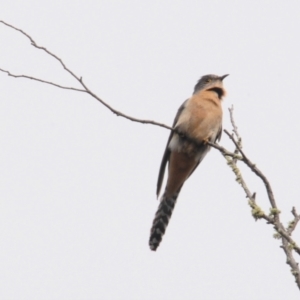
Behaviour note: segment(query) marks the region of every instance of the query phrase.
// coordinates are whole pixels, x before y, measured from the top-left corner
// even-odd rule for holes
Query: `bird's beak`
[[[229,74],[225,74],[225,75],[219,77],[220,80],[223,81],[223,79],[227,77],[228,75],[229,77]]]

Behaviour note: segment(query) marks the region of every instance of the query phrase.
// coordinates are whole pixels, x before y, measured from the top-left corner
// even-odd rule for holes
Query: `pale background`
[[[272,237],[274,230],[263,221],[254,222],[243,192],[219,152],[212,150],[183,188],[164,239],[157,252],[151,252],[148,247],[149,230],[158,204],[155,193],[159,165],[169,132],[162,128],[130,122],[114,115],[92,98],[82,93],[68,91],[23,79],[14,79],[1,73],[0,78],[0,197],[0,299],[226,299],[299,299],[299,294],[279,242]],[[299,179],[300,175],[299,111],[300,49],[300,1],[191,1],[126,0],[94,1],[21,1],[11,0],[1,4],[0,18],[28,32],[37,42],[57,54],[97,94],[117,109],[136,117],[156,120],[170,125],[180,104],[190,95],[197,80],[204,74],[231,74],[224,82],[228,95],[224,102],[224,127],[230,129],[227,108],[234,104],[236,120],[244,140],[244,149],[251,159],[265,172],[272,184],[285,224],[292,219],[291,208],[296,205],[300,211]],[[27,74],[73,87],[80,87],[52,58],[32,47],[27,39],[18,33],[0,24],[0,67],[18,74]],[[257,202],[268,212],[269,206],[263,186],[250,171],[244,174],[252,191],[257,191]],[[224,134],[220,144],[233,148]],[[293,235],[300,242],[300,228]]]

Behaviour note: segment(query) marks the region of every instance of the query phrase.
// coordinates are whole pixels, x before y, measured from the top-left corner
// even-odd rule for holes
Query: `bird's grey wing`
[[[170,140],[171,140],[174,133],[175,132],[171,131],[166,147],[161,163],[159,171],[158,179],[157,184],[157,188],[156,192],[157,196],[159,195],[161,188],[164,176],[166,166],[169,160],[171,151],[170,151],[168,145],[169,147]],[[172,128],[173,127],[174,128],[179,118],[179,117],[183,110],[187,101],[187,99],[179,108],[175,117]]]
[[[219,129],[219,131],[214,142],[220,141],[222,134],[222,124]]]

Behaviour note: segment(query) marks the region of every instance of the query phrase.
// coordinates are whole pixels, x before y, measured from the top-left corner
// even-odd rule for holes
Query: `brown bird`
[[[211,148],[206,142],[215,142],[221,138],[222,128],[222,113],[221,100],[226,94],[222,81],[228,74],[223,76],[209,75],[203,76],[196,84],[194,90],[193,95],[180,106],[174,121],[173,126],[180,134],[171,132],[167,144],[161,163],[157,184],[157,196],[159,196],[167,162],[168,164],[168,177],[165,190],[160,200],[160,203],[153,222],[150,235],[149,244],[151,250],[155,251],[159,245],[165,232],[175,205],[179,193],[184,183],[197,167]],[[198,142],[196,143],[191,142],[191,139]]]

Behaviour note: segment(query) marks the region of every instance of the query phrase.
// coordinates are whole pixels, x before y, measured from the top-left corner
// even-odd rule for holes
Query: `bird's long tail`
[[[163,195],[159,206],[154,218],[152,226],[150,233],[149,245],[151,250],[156,251],[156,250],[160,243],[165,232],[167,226],[171,217],[173,210],[175,206],[176,202],[179,192],[171,196],[166,196],[166,194]]]

